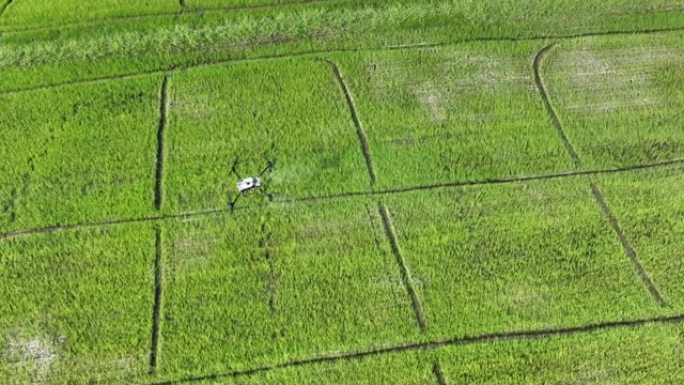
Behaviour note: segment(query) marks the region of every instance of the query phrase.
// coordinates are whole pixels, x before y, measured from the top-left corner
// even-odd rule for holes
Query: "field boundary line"
[[[161,317],[163,281],[162,258],[163,248],[162,231],[160,226],[155,226],[155,250],[154,273],[154,294],[153,317],[149,362],[149,373],[154,374],[157,368],[159,349],[159,341],[161,325]]]
[[[652,279],[643,266],[626,236],[617,219],[612,212],[600,190],[593,180],[590,179],[591,189],[596,201],[604,215],[617,235],[624,252],[628,257],[636,269],[637,273],[653,298],[660,306],[667,307],[667,304],[659,290]]]
[[[168,92],[168,87],[171,75],[168,74],[164,76],[161,86],[159,109],[159,119],[157,131],[157,143],[156,162],[155,181],[154,202],[154,206],[157,211],[160,211],[163,201],[163,188],[165,153],[165,133],[168,122],[169,103]]]
[[[439,360],[436,360],[433,366],[433,367],[432,371],[436,378],[438,385],[448,385],[448,382],[447,382],[442,370],[441,365]]]
[[[369,47],[330,48],[305,50],[293,53],[273,54],[267,54],[259,56],[226,59],[185,65],[177,64],[169,64],[166,68],[134,72],[125,74],[102,76],[89,79],[83,79],[22,88],[0,90],[0,96],[39,91],[68,86],[94,84],[111,81],[119,81],[164,74],[174,70],[185,71],[201,68],[226,66],[240,63],[290,59],[339,53],[372,52],[441,47],[480,42],[503,42],[540,41],[554,39],[571,39],[598,36],[646,34],[677,32],[684,31],[684,27],[678,28],[651,29],[627,31],[611,31],[579,34],[557,35],[541,35],[525,37],[492,37],[468,38],[446,42],[427,42]]]
[[[539,339],[577,335],[609,330],[632,329],[655,324],[679,324],[684,323],[684,313],[671,316],[611,321],[593,323],[577,326],[523,330],[495,333],[491,333],[446,339],[390,345],[367,350],[325,354],[241,370],[192,376],[181,378],[145,383],[147,385],[174,385],[226,378],[249,376],[274,370],[363,358],[401,352],[433,350],[449,346],[462,346],[503,342],[516,340]]]
[[[402,280],[411,300],[417,323],[422,333],[425,332],[427,328],[426,319],[417,293],[413,285],[411,275],[400,248],[391,215],[386,204],[380,202],[379,207],[380,213],[385,230],[387,236],[393,253],[395,255],[396,261],[399,267]]]
[[[667,307],[667,304],[654,282],[640,261],[634,249],[631,245],[626,236],[616,217],[608,205],[600,189],[593,179],[591,175],[588,175],[591,190],[596,202],[605,218],[610,224],[618,238],[624,253],[629,259],[636,270],[637,274],[648,290],[652,298],[662,307]],[[541,67],[545,56],[554,46],[554,44],[550,44],[539,51],[535,57],[533,64],[535,79],[536,83],[545,105],[549,116],[576,168],[582,167],[582,160],[567,137],[562,124],[551,102],[548,92],[541,75]]]
[[[346,83],[339,67],[334,61],[330,60],[325,60],[331,67],[338,83],[343,92],[355,126],[367,168],[370,180],[371,187],[375,185],[377,181],[377,175],[372,160],[372,158],[366,133],[360,120],[358,112],[353,96]]]
[[[6,0],[2,6],[0,8],[0,17],[2,17],[2,16],[6,10],[13,2],[13,0]],[[0,34],[2,34],[1,31]]]
[[[570,171],[555,173],[505,178],[499,178],[457,182],[450,182],[428,185],[423,185],[392,189],[349,192],[319,196],[312,196],[273,201],[274,204],[289,204],[327,200],[358,196],[367,196],[397,194],[407,193],[417,191],[459,187],[480,186],[516,183],[540,180],[566,178],[584,175],[591,175],[610,174],[636,171],[650,169],[656,169],[673,165],[684,164],[684,158],[647,164],[643,164],[618,168]],[[0,240],[15,238],[21,236],[28,236],[38,234],[59,233],[59,232],[120,225],[135,223],[153,222],[166,220],[181,219],[231,213],[230,208],[209,208],[201,210],[136,217],[110,219],[98,221],[29,228],[0,233]],[[234,210],[243,210],[244,208],[239,207]]]
[[[564,171],[553,173],[516,176],[500,178],[488,178],[476,180],[447,182],[424,185],[420,185],[369,191],[344,192],[322,196],[308,196],[277,201],[274,203],[290,203],[314,201],[359,196],[386,195],[407,193],[417,191],[459,187],[478,186],[505,184],[552,179],[568,178],[585,175],[596,175],[629,172],[665,167],[684,163],[684,157],[675,159],[645,164],[603,169],[577,170]]]
[[[75,22],[60,24],[52,26],[29,27],[6,30],[0,30],[0,35],[7,34],[16,34],[47,31],[58,30],[66,28],[88,27],[100,25],[104,23],[109,24],[125,21],[130,21],[177,16],[198,16],[206,14],[218,14],[263,9],[277,9],[291,6],[317,4],[318,3],[323,4],[337,2],[347,3],[347,0],[305,0],[274,3],[231,6],[225,6],[206,8],[187,8],[187,0],[179,0],[179,9],[176,11],[160,12],[143,14],[108,17],[85,22]]]

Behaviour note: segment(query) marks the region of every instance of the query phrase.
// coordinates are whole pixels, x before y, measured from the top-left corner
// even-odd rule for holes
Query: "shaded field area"
[[[155,0],[136,3],[12,0],[0,4],[0,299],[0,383],[6,384],[438,384],[668,384],[682,382],[684,322],[684,189],[684,76],[684,3],[668,0],[651,2],[611,1],[595,4],[507,1],[489,5],[462,2],[368,1]],[[264,186],[238,197],[235,185],[242,177],[259,175]]]

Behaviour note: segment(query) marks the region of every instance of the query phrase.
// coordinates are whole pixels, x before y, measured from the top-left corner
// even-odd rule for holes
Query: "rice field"
[[[92,1],[0,0],[0,385],[138,384],[142,385],[353,384],[675,384],[684,381],[684,130],[684,2],[677,0],[541,1],[511,0],[488,2],[394,0],[349,1],[204,0]],[[259,176],[262,186],[240,195],[235,186],[242,178]]]

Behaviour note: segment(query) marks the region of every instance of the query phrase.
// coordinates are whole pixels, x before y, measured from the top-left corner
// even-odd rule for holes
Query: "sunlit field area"
[[[15,385],[248,385],[276,384],[405,385],[684,384],[684,0],[533,1],[305,0],[0,0],[0,384]]]

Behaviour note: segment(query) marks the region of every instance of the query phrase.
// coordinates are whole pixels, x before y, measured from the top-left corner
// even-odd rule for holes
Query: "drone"
[[[262,176],[267,172],[271,172],[275,166],[275,160],[266,159],[267,164],[257,176],[243,178],[236,169],[239,163],[239,159],[235,159],[231,167],[231,173],[237,176],[240,180],[238,181],[236,186],[238,193],[233,200],[229,202],[230,209],[233,211],[236,203],[240,197],[244,194],[262,187]],[[270,200],[273,200],[272,194],[265,193]],[[265,189],[261,191],[265,191]]]

